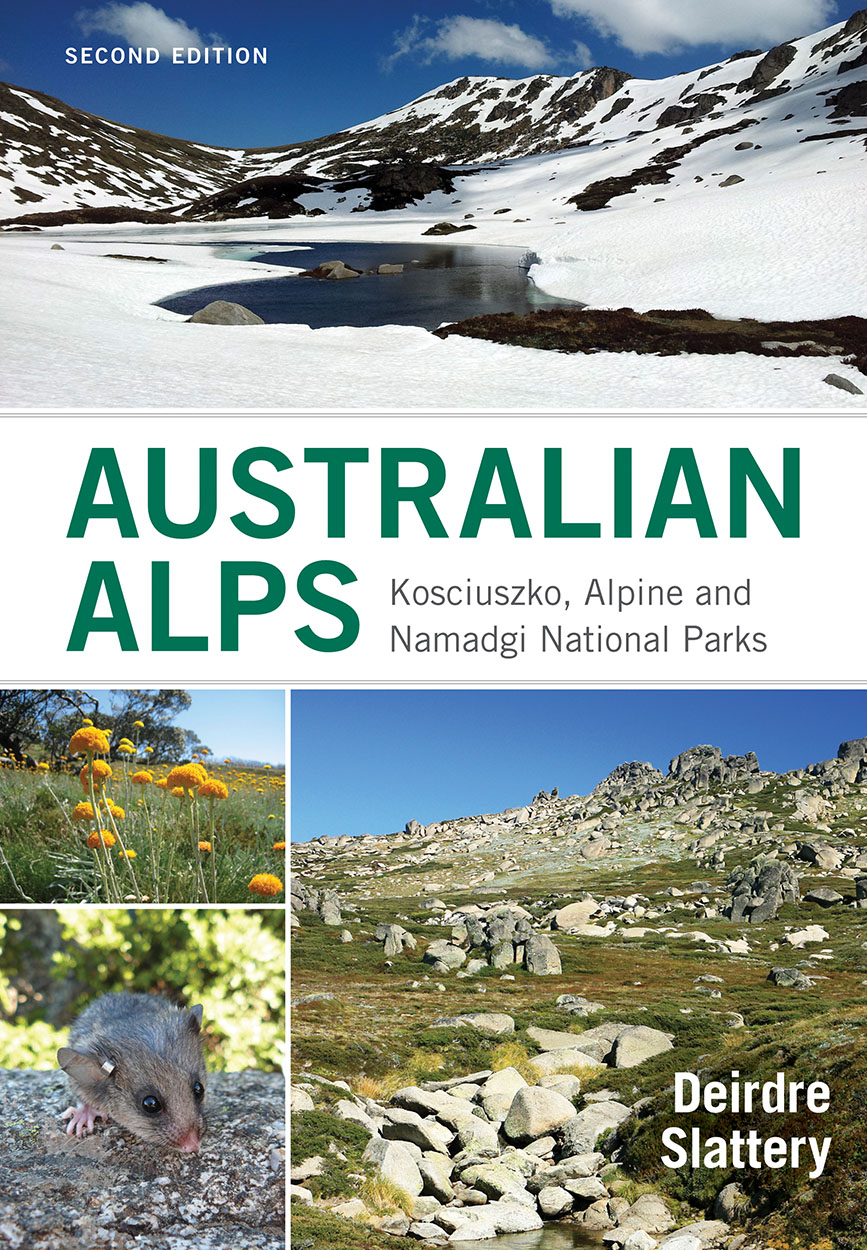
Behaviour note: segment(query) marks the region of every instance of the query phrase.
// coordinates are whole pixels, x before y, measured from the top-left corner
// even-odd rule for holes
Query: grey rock
[[[433,1028],[457,1028],[463,1026],[468,1026],[490,1035],[501,1036],[514,1033],[515,1028],[514,1018],[504,1013],[468,1013],[457,1016],[444,1017],[434,1022]]]
[[[3,1131],[0,1172],[0,1245],[21,1250],[30,1245],[50,1250],[94,1250],[95,1246],[126,1250],[142,1244],[167,1247],[179,1236],[180,1212],[197,1213],[182,1235],[205,1247],[244,1246],[250,1250],[277,1250],[285,1244],[285,1174],[282,1162],[285,1088],[280,1074],[255,1071],[208,1074],[209,1130],[199,1155],[183,1155],[145,1143],[114,1122],[99,1122],[93,1134],[80,1140],[65,1135],[61,1114],[70,1101],[67,1080],[62,1071],[0,1070],[0,1096],[4,1120],[18,1127]],[[314,1195],[303,1186],[293,1185],[290,1195],[295,1202],[310,1204]]]
[[[584,1050],[563,1048],[546,1052],[533,1056],[530,1061],[537,1077],[550,1076],[576,1071],[593,1073],[604,1066],[601,1061],[588,1054]]]
[[[830,373],[822,380],[828,385],[852,394],[859,395],[865,394],[861,389],[847,378],[834,373]]]
[[[619,1068],[630,1068],[642,1063],[647,1059],[673,1049],[672,1043],[668,1036],[660,1031],[643,1026],[636,1026],[625,1029],[618,1036],[614,1045],[614,1067]]]
[[[722,1188],[718,1194],[714,1203],[713,1212],[714,1218],[730,1224],[739,1214],[743,1212],[748,1204],[742,1187],[736,1183],[729,1183]]]
[[[559,975],[562,970],[559,952],[553,942],[543,934],[534,933],[527,941],[525,945],[524,964],[528,971],[536,975]]]
[[[455,1135],[454,1131],[433,1119],[426,1119],[414,1112],[394,1107],[387,1107],[384,1112],[384,1120],[380,1132],[385,1139],[412,1143],[424,1151],[446,1152]]]
[[[804,895],[804,902],[818,904],[824,907],[829,907],[840,904],[844,902],[844,896],[832,889],[825,887],[814,887]]]
[[[331,281],[342,281],[361,277],[361,272],[346,265],[340,260],[324,262],[312,270],[301,271],[299,277],[312,278]]]
[[[452,970],[462,966],[467,956],[460,948],[445,940],[439,939],[430,943],[423,956],[423,962],[443,966],[448,970]]]
[[[519,1173],[496,1162],[473,1165],[461,1172],[462,1182],[482,1192],[490,1199],[497,1200],[504,1198],[526,1205],[532,1205],[533,1201],[532,1197],[528,1192]]]
[[[574,1117],[574,1106],[555,1091],[534,1087],[526,1087],[518,1090],[514,1097],[503,1127],[506,1137],[511,1141],[520,1143],[533,1141],[567,1124]]]
[[[795,968],[778,967],[771,969],[767,979],[777,986],[802,990],[810,989],[814,982]]]
[[[362,1156],[365,1161],[374,1163],[382,1176],[413,1197],[421,1195],[423,1188],[423,1181],[415,1159],[404,1143],[396,1140],[387,1140],[379,1135],[372,1138]]]
[[[263,319],[242,305],[230,301],[218,300],[210,303],[195,312],[188,320],[191,323],[231,326],[246,325],[265,325]]]
[[[491,1121],[502,1122],[508,1114],[515,1096],[518,1091],[527,1087],[527,1082],[514,1068],[508,1067],[495,1073],[480,1087],[478,1101]]]
[[[592,1001],[580,996],[566,994],[559,996],[556,1004],[569,1014],[581,1017],[585,1017],[605,1009],[603,1004]]]
[[[421,1241],[428,1240],[434,1241],[443,1239],[444,1231],[439,1225],[432,1222],[426,1221],[417,1221],[410,1225],[408,1232],[409,1236]]]
[[[433,1196],[441,1203],[446,1204],[454,1200],[455,1195],[453,1187],[449,1178],[439,1166],[427,1159],[423,1158],[416,1163],[423,1182],[423,1193]]]
[[[561,1137],[561,1147],[565,1155],[581,1155],[592,1151],[598,1139],[603,1135],[620,1124],[630,1116],[630,1109],[622,1103],[612,1101],[589,1104],[564,1126]]]
[[[570,1073],[560,1073],[542,1077],[537,1083],[542,1088],[553,1089],[571,1102],[577,1097],[581,1089],[581,1083],[580,1078]]]
[[[574,1204],[574,1196],[567,1189],[557,1186],[551,1186],[543,1189],[539,1192],[538,1199],[539,1209],[542,1215],[550,1219],[556,1218],[570,1212]]]
[[[580,1034],[543,1029],[535,1026],[531,1026],[527,1028],[527,1036],[544,1051],[550,1051],[567,1048],[574,1049],[578,1046],[581,1036]]]
[[[476,1116],[472,1116],[457,1128],[457,1139],[463,1149],[482,1150],[488,1150],[495,1154],[499,1153],[500,1145],[496,1127]]]
[[[528,1189],[536,1192],[548,1185],[561,1185],[566,1188],[573,1181],[593,1178],[598,1169],[605,1161],[604,1156],[597,1152],[586,1152],[581,1154],[564,1157],[560,1162],[549,1167],[540,1168],[528,1182]]]

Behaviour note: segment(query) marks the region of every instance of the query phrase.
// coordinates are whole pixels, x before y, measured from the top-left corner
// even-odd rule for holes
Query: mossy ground
[[[419,1243],[413,1239],[392,1236],[358,1222],[335,1216],[319,1207],[311,1207],[295,1202],[291,1208],[290,1250],[417,1250]]]
[[[834,353],[850,360],[861,372],[867,373],[867,319],[852,316],[825,320],[793,322],[716,319],[703,310],[651,310],[642,314],[626,308],[615,310],[565,309],[541,310],[527,315],[493,314],[472,318],[433,331],[440,338],[456,335],[533,348],[571,353],[606,351],[667,355],[684,353],[729,354],[740,352],[764,356],[821,355],[825,352],[801,344],[811,341],[823,348],[843,349]],[[765,343],[785,343],[786,347],[764,347]]]

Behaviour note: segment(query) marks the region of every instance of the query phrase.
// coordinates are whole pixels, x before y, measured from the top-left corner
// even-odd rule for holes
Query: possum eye
[[[154,1096],[150,1095],[142,1099],[141,1107],[147,1113],[153,1115],[158,1114],[162,1109],[162,1104],[159,1099]]]
[[[201,1100],[204,1096],[205,1090],[203,1084],[198,1080],[193,1083],[192,1091],[196,1100]]]

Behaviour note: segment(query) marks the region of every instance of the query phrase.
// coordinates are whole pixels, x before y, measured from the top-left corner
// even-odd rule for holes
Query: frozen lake
[[[338,260],[362,272],[362,277],[337,282],[291,276],[210,286],[180,293],[158,302],[160,307],[189,315],[216,299],[240,303],[269,323],[307,324],[311,327],[405,325],[434,329],[441,324],[490,313],[526,313],[559,306],[581,307],[575,303],[545,295],[529,281],[527,271],[532,259],[523,249],[435,243],[399,244],[373,243],[302,243],[296,247],[251,244],[225,245],[220,254],[294,268],[313,269],[324,262]],[[403,274],[383,275],[369,272],[382,264],[403,264]]]

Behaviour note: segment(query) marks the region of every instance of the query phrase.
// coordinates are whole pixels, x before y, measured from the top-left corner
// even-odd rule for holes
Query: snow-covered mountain
[[[519,80],[487,77],[459,78],[382,117],[323,138],[273,149],[230,150],[166,137],[96,117],[31,90],[0,84],[0,217],[10,219],[36,213],[99,208],[166,212],[194,219],[297,215],[351,208],[391,209],[437,197],[450,204],[457,188],[464,204],[505,165],[514,166],[508,184],[530,183],[556,212],[597,209],[638,188],[687,189],[713,178],[723,186],[792,171],[827,173],[864,160],[867,119],[867,9],[843,22],[767,51],[750,50],[694,72],[657,80],[641,80],[606,67],[563,78],[540,74]],[[565,158],[552,168],[548,159],[553,153]]]

